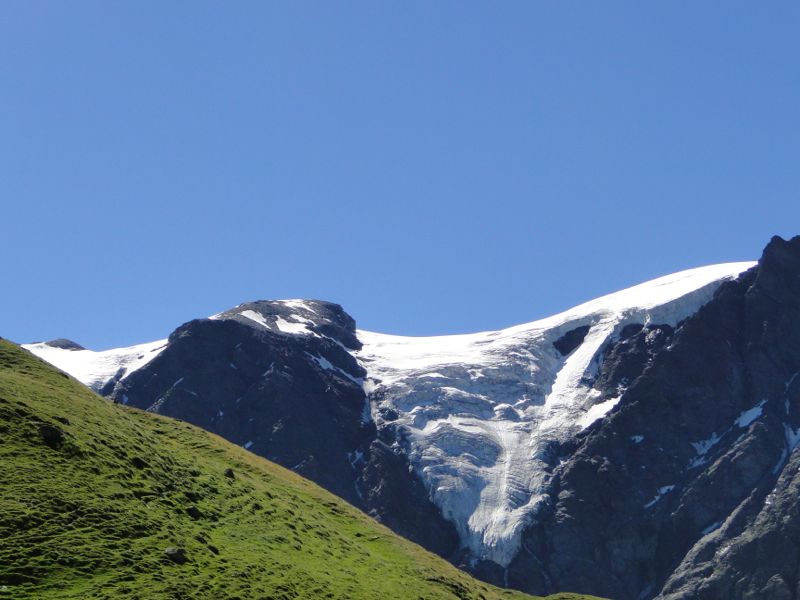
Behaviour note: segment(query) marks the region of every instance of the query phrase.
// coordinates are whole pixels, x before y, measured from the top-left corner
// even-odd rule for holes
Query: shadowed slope
[[[0,497],[0,597],[27,598],[458,598],[524,598],[524,594],[496,589],[477,581],[415,545],[403,539],[307,480],[188,424],[112,404],[13,344],[0,340]]]

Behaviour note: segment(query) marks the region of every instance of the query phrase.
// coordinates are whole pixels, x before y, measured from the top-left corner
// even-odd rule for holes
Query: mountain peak
[[[360,349],[361,345],[356,336],[356,325],[354,320],[339,304],[317,300],[291,299],[293,300],[264,300],[242,303],[234,308],[212,316],[211,319],[232,319],[250,326],[259,326],[272,332],[290,335],[314,335],[328,337],[351,350]]]
[[[45,345],[66,350],[85,350],[85,348],[79,344],[71,340],[64,338],[59,338],[45,342],[44,343]]]

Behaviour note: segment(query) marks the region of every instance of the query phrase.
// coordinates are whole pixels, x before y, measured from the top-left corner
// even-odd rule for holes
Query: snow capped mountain
[[[124,348],[96,351],[88,350],[69,340],[58,340],[21,345],[26,349],[80,381],[97,392],[111,393],[114,385],[146,365],[160,354],[170,344],[167,338]],[[263,315],[249,303],[244,303],[233,309],[210,316],[208,320],[233,320],[258,325],[270,332],[289,335],[303,335],[325,338],[344,347],[338,340],[325,334],[326,324],[315,322],[311,319],[320,320],[320,315],[313,302],[293,299],[272,302],[284,308],[280,314]]]
[[[357,331],[364,348],[354,353],[368,373],[367,385],[372,401],[372,412],[378,429],[390,426],[397,430],[410,462],[443,515],[455,524],[464,547],[469,549],[472,558],[507,566],[519,549],[521,532],[546,496],[546,488],[562,444],[611,410],[622,392],[608,399],[593,385],[604,347],[628,326],[675,325],[705,305],[722,282],[734,278],[756,263],[745,262],[709,266],[673,274],[588,302],[553,317],[498,331],[464,335],[413,338]]]
[[[546,490],[563,444],[611,410],[624,390],[623,381],[612,397],[593,387],[604,348],[628,326],[675,325],[708,301],[720,284],[756,264],[745,262],[716,265],[671,274],[597,299],[546,319],[497,331],[437,337],[404,337],[364,331],[349,332],[315,301],[293,300],[245,304],[210,317],[209,321],[233,321],[272,335],[305,340],[304,359],[317,368],[362,387],[368,396],[363,414],[403,452],[430,499],[454,527],[471,561],[487,560],[506,568],[519,549],[521,533],[547,495]],[[148,365],[173,342],[172,338],[126,348],[96,352],[62,344],[36,343],[24,347],[91,387],[126,403],[137,389],[127,382],[132,374]],[[177,373],[170,385],[141,405],[152,410],[161,410],[164,399],[183,390],[196,397],[203,392],[200,385],[189,386],[185,373]],[[349,353],[368,373],[365,379],[332,357],[326,358],[314,343]],[[214,409],[217,420],[237,409],[220,405]],[[273,363],[266,373],[281,369]]]
[[[800,585],[793,551],[800,525],[800,453],[800,247],[800,237],[787,241],[775,237],[757,263],[731,263],[679,272],[606,296],[545,319],[497,331],[437,337],[404,337],[357,330],[353,319],[337,304],[312,300],[258,301],[181,325],[164,341],[95,353],[66,340],[27,345],[28,349],[116,401],[192,422],[319,483],[408,538],[491,582],[542,595],[566,589],[624,600],[791,598]]]

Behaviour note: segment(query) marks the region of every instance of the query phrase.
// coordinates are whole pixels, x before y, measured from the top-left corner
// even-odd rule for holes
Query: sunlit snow
[[[672,274],[586,303],[552,317],[498,331],[435,337],[406,337],[359,331],[358,336],[364,347],[356,355],[369,374],[364,389],[373,394],[373,415],[379,427],[397,425],[407,434],[408,454],[412,465],[446,518],[454,522],[463,543],[478,558],[490,559],[506,567],[519,546],[521,531],[545,498],[545,492],[556,446],[612,410],[620,398],[602,399],[587,381],[594,373],[600,350],[629,323],[675,325],[709,300],[720,284],[753,266],[751,262],[716,265]],[[587,324],[590,329],[580,346],[563,358],[552,344],[569,331]],[[382,420],[381,414],[391,415],[390,421]]]
[[[762,407],[766,400],[764,400],[755,406],[741,413],[741,415],[737,418],[736,423],[740,428],[744,428],[748,426],[759,417],[762,415]]]
[[[658,502],[659,502],[664,495],[672,491],[675,487],[675,485],[666,485],[668,486],[663,486],[658,489],[658,493],[656,495],[651,501],[644,505],[644,508],[649,508],[653,506]]]
[[[285,320],[280,316],[276,316],[276,320],[275,323],[279,330],[284,333],[295,334],[307,334],[311,333],[307,328],[306,322],[293,322]]]
[[[253,310],[244,310],[239,313],[240,315],[253,321],[269,329],[270,327],[268,323],[263,315]]]
[[[382,427],[394,424],[404,432],[411,465],[446,518],[455,524],[463,544],[477,558],[486,558],[506,567],[519,546],[521,531],[543,501],[552,466],[558,463],[557,445],[618,408],[619,397],[605,398],[591,386],[603,347],[628,324],[676,324],[709,300],[718,286],[755,263],[729,263],[680,272],[593,300],[553,317],[497,331],[436,337],[405,337],[358,331],[363,350],[353,353],[369,374],[362,383],[317,354],[308,356],[323,369],[334,371],[361,384],[372,401],[364,406],[363,419]],[[25,347],[96,390],[117,375],[124,377],[153,359],[166,346],[166,340],[103,352],[62,349],[36,343]],[[256,311],[235,309],[214,316],[219,319],[238,314],[270,330],[288,334],[321,336],[310,329],[316,311],[311,303],[301,300],[280,301],[293,312],[268,318]],[[564,358],[552,344],[570,330],[584,326],[590,327],[582,343]],[[738,424],[749,423],[761,412],[741,414]],[[799,435],[789,428],[786,442],[794,446]],[[280,373],[280,366],[272,365],[263,376]]]
[[[590,407],[588,411],[578,420],[578,424],[582,429],[587,427],[602,417],[618,404],[621,398],[619,397],[615,397],[596,404]]]
[[[123,348],[102,351],[62,349],[44,343],[26,344],[22,346],[51,364],[73,376],[86,386],[98,391],[110,380],[121,373],[119,379],[123,379],[155,358],[167,346],[167,339]]]

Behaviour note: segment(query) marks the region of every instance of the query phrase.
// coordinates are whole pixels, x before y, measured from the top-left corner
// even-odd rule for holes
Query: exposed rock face
[[[636,379],[671,338],[675,326],[712,298],[721,283],[749,267],[750,263],[708,267],[675,274],[597,299],[549,318],[503,330],[464,335],[417,338],[358,332],[364,348],[356,353],[369,376],[374,419],[379,432],[390,432],[441,513],[455,525],[471,565],[481,577],[505,584],[507,570],[522,547],[522,534],[529,523],[548,508],[555,470],[572,455],[582,430],[613,408],[630,382]]]
[[[542,321],[496,332],[418,339],[360,332],[339,305],[315,301],[255,302],[181,326],[165,341],[98,353],[63,344],[35,344],[30,349],[116,400],[193,422],[316,481],[408,537],[490,581],[540,594],[566,590],[625,600],[800,598],[800,454],[794,451],[800,439],[800,240],[772,239],[757,266],[740,265],[685,272],[611,295]]]
[[[406,457],[391,448],[392,439],[378,440],[363,384],[364,371],[351,353],[362,347],[355,334],[355,322],[336,304],[317,301],[261,302],[247,303],[208,319],[193,320],[172,332],[165,347],[154,359],[124,378],[110,381],[102,392],[123,403],[189,421],[307,477],[378,518],[399,533],[445,556],[452,556],[459,547],[453,526],[445,521],[409,469]]]
[[[456,529],[453,524],[443,519],[437,507],[430,501],[427,491],[410,466],[407,457],[395,443],[391,433],[384,432],[381,439],[373,440],[357,467],[361,470],[357,484],[360,491],[363,503],[371,514],[395,531],[413,535],[413,540],[428,549],[452,561],[456,559],[460,544]]]
[[[86,350],[82,346],[71,340],[63,338],[54,339],[45,343],[50,346],[55,348],[59,348],[69,350]]]
[[[674,331],[644,329],[609,348],[598,385],[615,388],[622,377],[633,378],[614,410],[579,436],[569,458],[555,471],[548,505],[525,533],[523,548],[508,571],[511,585],[539,592],[569,589],[623,600],[645,598],[795,598],[798,590],[799,460],[792,452],[800,439],[800,272],[800,237],[787,242],[775,237],[766,249],[758,266],[734,282],[724,283],[713,299]]]
[[[360,382],[363,372],[347,350],[347,345],[356,346],[352,320],[336,305],[309,303],[307,309],[294,309],[274,303],[260,302],[238,307],[238,312],[185,323],[170,335],[167,347],[149,363],[115,384],[109,395],[124,403],[188,421],[209,430],[316,481],[351,502],[357,502],[354,473],[347,455],[372,435],[370,422],[363,418],[366,402]],[[322,314],[317,320],[331,336],[314,333],[302,322],[291,320],[290,314],[307,314],[313,310]],[[293,323],[307,333],[283,333],[276,323]]]

